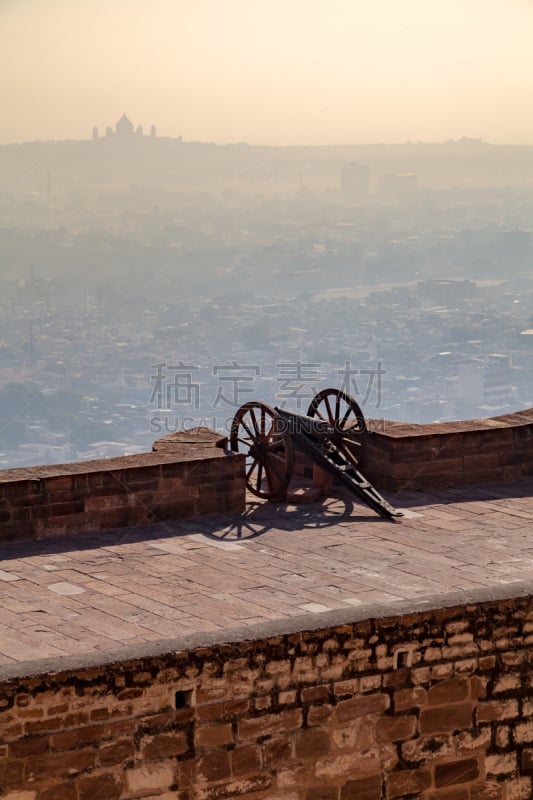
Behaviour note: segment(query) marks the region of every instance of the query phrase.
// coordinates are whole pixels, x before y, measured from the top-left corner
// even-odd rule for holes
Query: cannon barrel
[[[282,430],[287,432],[291,435],[300,434],[306,434],[319,439],[333,436],[335,432],[335,428],[325,421],[308,416],[300,412],[288,411],[282,408],[275,407],[275,411],[279,416],[278,424]]]

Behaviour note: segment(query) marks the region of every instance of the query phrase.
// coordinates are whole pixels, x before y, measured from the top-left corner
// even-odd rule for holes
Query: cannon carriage
[[[320,468],[381,516],[388,519],[399,517],[402,513],[389,504],[358,469],[367,433],[366,423],[362,411],[354,399],[345,392],[333,388],[323,390],[314,397],[305,415],[257,401],[249,401],[239,408],[233,420],[230,437],[231,451],[246,454],[246,484],[249,490],[258,497],[271,500],[283,500],[294,473],[295,449],[301,450]]]

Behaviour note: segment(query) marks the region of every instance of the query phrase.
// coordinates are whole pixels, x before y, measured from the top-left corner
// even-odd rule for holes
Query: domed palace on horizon
[[[117,123],[114,130],[109,126],[107,126],[106,131],[105,138],[115,138],[121,140],[127,140],[136,137],[143,137],[143,128],[141,124],[135,129],[133,124],[128,117],[124,113]],[[98,129],[95,125],[92,132],[92,140],[99,140],[99,134]],[[155,138],[157,134],[155,125],[153,123],[150,128],[150,136]]]

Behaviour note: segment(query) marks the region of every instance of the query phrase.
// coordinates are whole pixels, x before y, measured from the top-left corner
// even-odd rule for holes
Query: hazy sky
[[[103,131],[125,112],[136,125],[156,123],[159,134],[219,142],[240,141],[270,144],[356,143],[376,141],[437,140],[470,136],[496,142],[533,144],[533,0],[149,0],[0,0],[0,142],[43,138],[89,138],[94,123]]]

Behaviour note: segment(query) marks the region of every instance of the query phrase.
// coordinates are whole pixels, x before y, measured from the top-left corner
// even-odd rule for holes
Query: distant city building
[[[486,415],[502,413],[518,402],[516,383],[521,372],[521,368],[513,365],[511,355],[494,353],[488,355],[484,358],[474,358],[460,364],[457,371],[457,400],[463,403],[467,403],[479,413]]]
[[[380,183],[380,191],[386,198],[396,200],[401,200],[415,196],[418,190],[418,177],[413,173],[412,172],[397,174],[388,174],[383,176]]]
[[[345,200],[348,202],[356,202],[367,198],[369,190],[369,170],[368,166],[359,164],[354,162],[350,162],[343,165],[341,173],[341,185]]]
[[[513,380],[517,369],[512,366],[512,357],[508,354],[488,354],[487,363],[484,374],[484,398],[485,404],[489,407],[500,407],[512,402],[514,394]]]
[[[132,136],[134,131],[134,127],[132,123],[127,116],[124,114],[116,124],[115,135],[119,138],[128,138]]]
[[[457,373],[457,399],[477,407],[481,406],[485,400],[484,390],[485,386],[484,379],[484,373],[485,369],[480,358],[459,365]]]
[[[112,138],[114,137],[122,141],[130,140],[134,137],[143,137],[144,133],[143,126],[140,124],[135,128],[132,122],[124,113],[115,126],[115,130],[113,130],[111,126],[107,126],[106,131],[106,138]],[[96,126],[94,126],[92,134],[93,141],[98,140],[98,130]],[[156,127],[152,124],[150,128],[150,137],[156,137]]]

